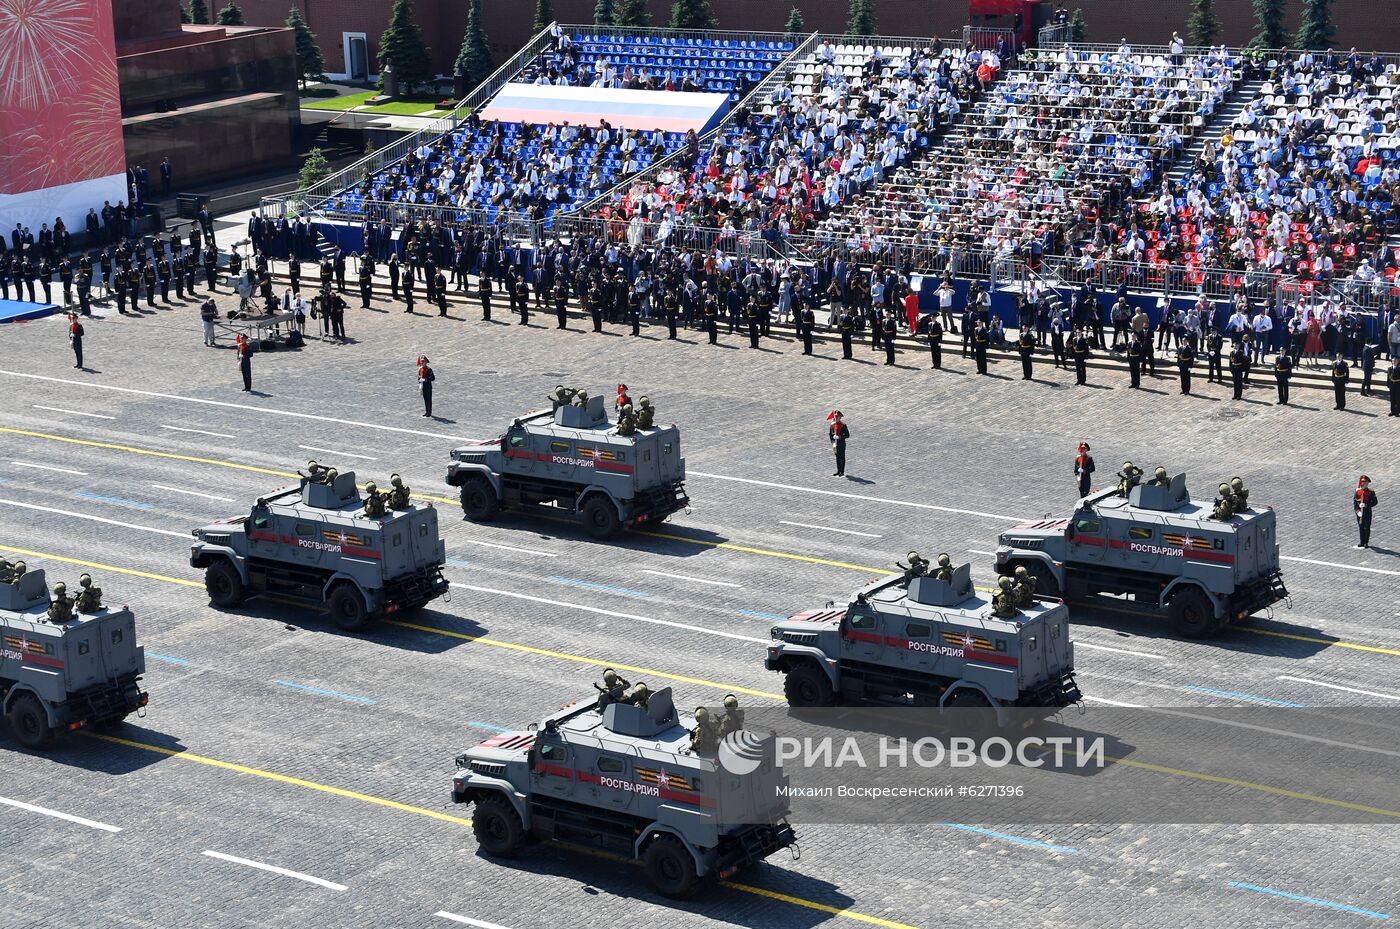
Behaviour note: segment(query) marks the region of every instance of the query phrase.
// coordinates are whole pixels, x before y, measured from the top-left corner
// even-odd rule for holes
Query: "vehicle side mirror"
[[[1067,525],[1065,534],[1067,540],[1072,540],[1075,535],[1075,520],[1071,519]]]

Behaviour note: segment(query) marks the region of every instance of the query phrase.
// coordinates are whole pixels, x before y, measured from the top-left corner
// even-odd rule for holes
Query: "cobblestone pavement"
[[[0,797],[117,827],[116,833],[0,803],[0,926],[452,926],[443,912],[514,929],[613,924],[805,926],[1281,927],[1366,925],[1400,909],[1393,828],[1382,826],[1025,825],[999,822],[986,809],[949,814],[950,823],[884,827],[799,824],[801,860],[777,859],[681,905],[653,895],[635,871],[548,846],[507,864],[478,856],[462,809],[446,801],[452,756],[500,727],[519,727],[589,690],[603,663],[631,664],[698,703],[738,687],[752,705],[777,703],[782,684],[759,657],[770,619],[845,596],[912,548],[969,560],[984,583],[998,530],[1072,505],[1074,444],[1089,440],[1105,477],[1124,459],[1186,471],[1199,496],[1236,473],[1277,513],[1291,605],[1210,642],[1181,641],[1155,617],[1096,608],[1075,609],[1078,676],[1090,699],[1181,708],[1275,700],[1321,707],[1396,706],[1400,562],[1388,489],[1400,482],[1395,425],[1378,399],[1355,398],[1343,414],[1318,390],[1281,409],[1262,386],[1237,405],[1215,384],[1183,399],[1165,377],[1131,393],[1121,373],[1096,373],[1088,390],[1048,368],[1024,383],[1014,362],[981,379],[954,353],[945,372],[928,371],[926,352],[901,352],[899,368],[844,362],[830,343],[809,359],[784,339],[752,352],[736,334],[712,349],[694,332],[671,344],[652,326],[642,338],[552,328],[552,316],[481,323],[475,304],[455,304],[449,318],[404,315],[397,306],[349,310],[347,345],[312,338],[303,350],[257,353],[253,395],[242,395],[232,350],[202,346],[195,302],[87,325],[86,370],[73,370],[60,319],[4,327],[0,344],[0,554],[19,549],[58,580],[91,569],[111,598],[132,604],[148,651],[150,710],[105,739],[72,736],[47,756],[24,752],[0,729]],[[311,456],[380,481],[397,470],[418,493],[451,496],[442,481],[449,448],[462,439],[489,437],[560,382],[607,393],[623,380],[683,428],[693,508],[657,531],[598,544],[569,524],[517,519],[476,527],[443,502],[452,594],[413,623],[344,636],[312,612],[256,601],[229,612],[210,608],[181,538],[192,527],[232,513],[285,479],[246,468],[289,473]],[[1349,493],[1364,470],[1381,496],[1372,550],[1356,551]],[[833,478],[824,418],[832,407],[845,411],[853,431],[847,480]],[[422,418],[413,364],[417,354],[429,354],[438,376],[434,419]],[[207,852],[294,870],[335,886],[260,870]],[[1202,806],[1228,800],[1228,791],[1202,784]]]

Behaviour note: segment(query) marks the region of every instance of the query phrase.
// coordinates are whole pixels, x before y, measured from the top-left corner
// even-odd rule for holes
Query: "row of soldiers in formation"
[[[716,720],[706,707],[697,707],[694,714],[696,725],[690,732],[689,743],[692,750],[698,752],[713,752],[718,750],[720,740],[744,727],[744,712],[739,706],[736,694],[727,694],[722,702],[726,712]],[[640,682],[634,686],[609,667],[603,673],[603,682],[592,684],[599,694],[596,706],[600,714],[609,705],[615,703],[645,707],[651,695],[646,683]]]
[[[49,622],[55,624],[63,624],[73,620],[75,611],[82,614],[95,614],[102,608],[102,589],[94,585],[90,574],[84,573],[79,576],[79,593],[73,596],[68,596],[66,582],[57,582],[53,589],[51,601],[46,614]],[[27,564],[23,561],[12,562],[0,557],[0,583],[15,584],[27,573]]]
[[[1003,576],[998,579],[998,587],[992,598],[992,609],[995,616],[1002,618],[1012,618],[1022,610],[1035,605],[1036,579],[1024,566],[1017,566],[1013,576]],[[906,582],[918,577],[929,577],[949,583],[953,582],[954,570],[949,553],[940,553],[937,557],[937,568],[930,570],[930,563],[916,551],[909,551],[907,565],[897,561],[897,566],[903,570]]]

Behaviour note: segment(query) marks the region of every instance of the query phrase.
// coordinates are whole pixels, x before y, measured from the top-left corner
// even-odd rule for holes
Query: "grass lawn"
[[[367,91],[358,93],[324,99],[308,100],[303,99],[301,106],[304,108],[341,111],[354,109],[360,112],[405,115],[418,115],[437,111],[437,100],[402,100],[371,106],[365,105],[368,100],[377,95],[377,91]]]

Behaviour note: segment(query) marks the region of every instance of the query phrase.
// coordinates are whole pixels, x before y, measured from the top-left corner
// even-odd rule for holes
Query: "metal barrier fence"
[[[999,40],[1006,39],[1009,48],[1014,55],[1019,50],[1016,32],[1012,29],[1001,27],[976,27],[969,25],[963,27],[962,37],[964,47],[973,47],[983,50],[994,49]]]
[[[633,248],[669,248],[698,251],[704,254],[719,252],[735,256],[764,260],[790,261],[791,257],[756,233],[690,226],[675,226],[670,223],[570,215],[565,217],[547,233],[547,238],[566,240],[589,239],[628,245]]]

